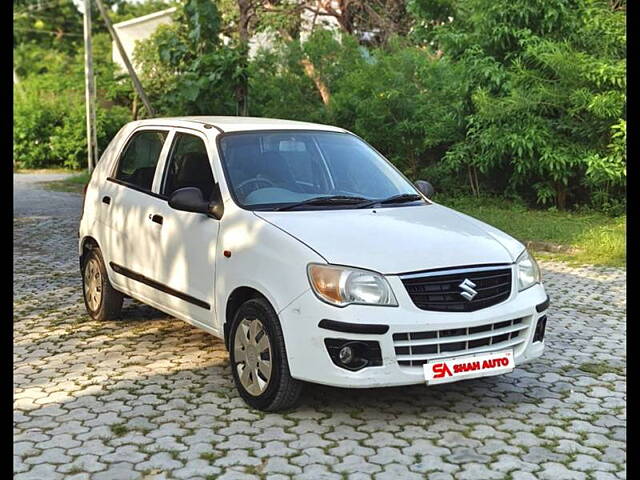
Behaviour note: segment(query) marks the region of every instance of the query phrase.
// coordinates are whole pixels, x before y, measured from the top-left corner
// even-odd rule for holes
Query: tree
[[[14,0],[13,23],[13,44],[14,48],[26,44],[31,44],[72,54],[83,49],[83,19],[81,13],[71,0]],[[138,11],[146,4],[132,6],[124,0],[102,0],[108,8],[119,10]],[[99,14],[96,6],[92,3],[92,33],[101,33],[106,32],[106,28]],[[153,5],[158,4],[160,0],[153,0]]]
[[[69,53],[73,53],[82,47],[82,34],[83,30],[82,17],[72,2],[59,0],[45,3],[34,0],[15,0],[13,16],[13,41],[14,48],[21,45],[32,44]]]
[[[612,142],[613,127],[625,119],[625,15],[602,0],[593,0],[578,3],[568,0],[551,3],[540,0],[471,0],[456,10],[454,22],[436,28],[434,36],[445,56],[461,63],[469,74],[467,129],[465,138],[446,153],[445,160],[453,169],[478,170],[489,177],[492,172],[500,171],[508,177],[507,188],[528,195],[533,192],[538,203],[546,204],[552,201],[561,209],[583,197],[585,183],[599,177],[595,172],[605,164],[618,170],[607,177],[619,187],[624,174],[619,154],[614,162],[602,154]],[[472,190],[478,191],[477,176],[470,175]]]
[[[140,66],[142,81],[149,90],[148,94],[160,112],[167,114],[237,114],[234,93],[246,74],[242,61],[242,53],[232,45],[225,45],[221,38],[221,16],[215,4],[210,0],[186,0],[182,6],[177,10],[174,24],[159,27],[155,34],[148,40],[139,44],[134,55]]]

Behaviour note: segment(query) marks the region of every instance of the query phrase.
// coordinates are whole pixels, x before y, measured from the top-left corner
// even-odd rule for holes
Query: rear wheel
[[[123,300],[123,294],[114,289],[110,284],[103,259],[99,248],[92,248],[87,254],[83,266],[83,291],[85,304],[87,311],[92,318],[96,320],[110,320],[120,316]]]
[[[256,298],[244,302],[235,314],[230,333],[230,356],[233,378],[241,397],[252,407],[266,411],[276,411],[289,409],[297,403],[302,389],[302,382],[294,379],[290,376],[282,331],[276,314],[270,304],[264,299]]]

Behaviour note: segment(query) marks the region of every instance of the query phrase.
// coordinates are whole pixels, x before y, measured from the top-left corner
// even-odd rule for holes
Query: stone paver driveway
[[[556,263],[543,263],[545,282],[552,299],[547,334],[547,350],[542,359],[506,375],[439,386],[350,391],[309,385],[297,410],[284,414],[264,414],[246,407],[234,390],[226,351],[220,341],[188,325],[128,299],[122,320],[103,323],[91,322],[83,307],[76,249],[80,195],[42,191],[32,176],[15,176],[14,245],[14,479],[66,479],[257,478],[357,479],[372,478],[411,479],[617,479],[626,478],[625,270],[571,267]]]

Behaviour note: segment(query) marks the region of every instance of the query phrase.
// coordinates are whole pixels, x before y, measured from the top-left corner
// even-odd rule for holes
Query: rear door
[[[146,298],[155,297],[142,280],[146,278],[153,278],[155,265],[158,253],[158,242],[161,224],[157,217],[153,217],[153,213],[157,211],[156,205],[164,201],[153,187],[159,182],[158,165],[162,157],[166,155],[165,144],[169,134],[169,129],[144,127],[137,130],[131,135],[121,153],[113,171],[106,181],[100,194],[101,200],[101,216],[106,228],[105,242],[106,260],[112,271],[116,273],[113,278],[116,285],[123,286],[125,290],[141,294]]]
[[[164,304],[171,309],[196,322],[214,329],[214,300],[215,254],[220,221],[207,215],[174,210],[164,201],[154,212],[164,218],[159,240],[159,252],[155,274],[157,281],[163,284],[171,294],[163,299]],[[184,129],[175,129],[159,190],[161,195],[168,200],[175,190],[186,187],[195,187],[200,189],[205,199],[211,200],[218,188],[214,176],[206,137],[196,130]]]

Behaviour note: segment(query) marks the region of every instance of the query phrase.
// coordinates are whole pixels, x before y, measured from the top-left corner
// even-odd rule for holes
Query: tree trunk
[[[559,210],[566,210],[567,188],[564,184],[560,182],[556,182],[555,186],[556,196],[556,205]]]
[[[314,65],[308,58],[304,58],[300,61],[304,68],[305,74],[313,81],[315,85],[318,90],[324,104],[324,105],[328,105],[331,97],[330,92],[327,85],[320,77],[316,71]]]
[[[334,17],[338,23],[342,31],[351,35],[354,29],[353,20],[349,7],[353,0],[338,0],[337,8],[333,8],[332,0],[320,0],[315,3],[313,10],[314,11],[322,15],[328,15]]]
[[[419,160],[414,156],[410,156],[408,160],[409,166],[409,175],[411,180],[414,181],[418,179],[419,171]]]
[[[474,182],[473,168],[475,168],[470,165],[467,166],[469,185],[470,183],[471,191],[472,189],[472,194],[477,197],[479,196],[479,192],[476,186],[477,178]]]
[[[473,166],[472,167],[472,171],[474,175],[475,185],[477,196],[480,196],[480,190],[478,176],[478,171],[477,167]]]
[[[324,105],[328,105],[331,97],[330,91],[328,87],[317,72],[313,63],[307,58],[302,58],[300,63],[303,67],[305,73],[314,83],[320,95]],[[279,30],[280,34],[287,42],[293,42],[293,38],[286,30]]]

